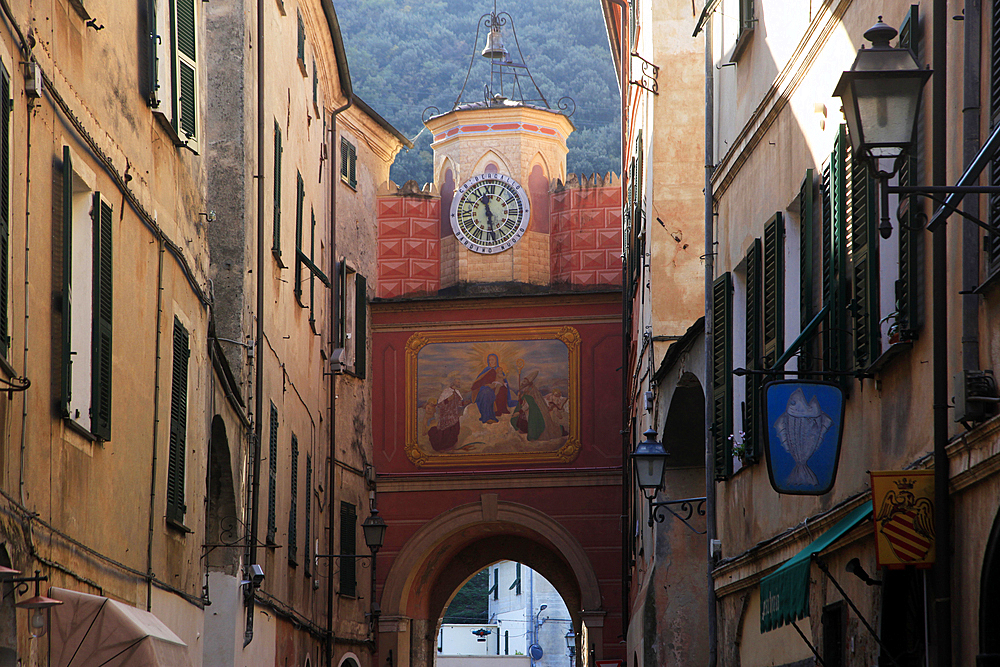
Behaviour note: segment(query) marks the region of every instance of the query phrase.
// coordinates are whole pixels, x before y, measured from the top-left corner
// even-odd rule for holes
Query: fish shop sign
[[[840,386],[832,383],[795,380],[781,380],[766,384],[764,388],[765,400],[764,426],[769,477],[772,487],[780,494],[821,495],[830,491],[836,479],[842,438],[844,409],[844,394]]]

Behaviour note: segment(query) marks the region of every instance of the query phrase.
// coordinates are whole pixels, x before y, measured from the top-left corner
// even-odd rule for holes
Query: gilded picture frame
[[[580,334],[574,327],[519,327],[472,330],[417,332],[410,337],[405,348],[405,453],[418,467],[454,467],[568,463],[576,459],[581,449],[580,412]]]

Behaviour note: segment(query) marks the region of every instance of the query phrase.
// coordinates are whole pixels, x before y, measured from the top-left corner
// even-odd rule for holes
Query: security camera
[[[331,372],[337,374],[342,373],[346,370],[347,364],[347,356],[344,348],[335,348],[333,351],[330,361],[330,368]]]
[[[261,565],[254,563],[250,567],[249,579],[240,582],[241,586],[251,585],[254,588],[259,588],[265,578],[264,570]]]

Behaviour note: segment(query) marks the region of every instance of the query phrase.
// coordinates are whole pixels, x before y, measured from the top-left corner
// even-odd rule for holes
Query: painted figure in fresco
[[[504,369],[500,365],[498,355],[490,352],[487,356],[487,366],[479,374],[473,384],[471,390],[480,413],[480,421],[484,424],[493,424],[499,422],[499,417],[510,412],[510,408],[516,405],[516,401],[511,400],[511,394]]]
[[[534,383],[540,371],[535,370],[522,378],[519,389],[517,405],[510,420],[511,425],[519,432],[526,435],[528,441],[549,440],[563,435],[563,430],[553,419],[546,401]]]
[[[436,401],[436,424],[430,427],[427,432],[428,438],[432,447],[436,451],[445,451],[453,448],[457,444],[460,428],[460,419],[465,405],[465,401],[459,388],[460,380],[458,372],[453,371],[448,377],[448,386],[444,388]]]
[[[808,465],[808,461],[819,448],[825,435],[834,421],[823,411],[815,395],[807,404],[803,391],[797,388],[789,397],[785,411],[774,421],[774,427],[781,445],[791,456],[795,465],[787,480],[786,484],[798,486],[816,486],[819,482],[814,472]]]

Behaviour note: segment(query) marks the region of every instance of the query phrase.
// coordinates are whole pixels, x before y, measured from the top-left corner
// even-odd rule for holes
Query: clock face
[[[491,254],[502,252],[510,248],[522,237],[530,219],[529,199],[523,187],[510,177],[502,174],[489,173],[474,176],[460,186],[452,202],[450,216],[452,228],[457,238],[470,249],[478,253]]]

